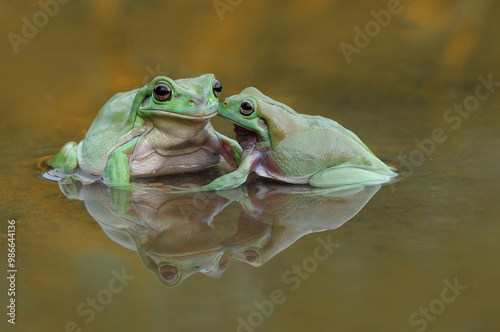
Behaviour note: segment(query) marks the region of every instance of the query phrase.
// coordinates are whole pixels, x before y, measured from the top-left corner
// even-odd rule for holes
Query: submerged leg
[[[77,143],[72,141],[65,144],[61,149],[52,159],[47,162],[49,166],[54,169],[61,169],[67,172],[71,172],[76,170],[78,166],[77,155]]]
[[[106,184],[114,186],[128,186],[130,180],[129,155],[134,149],[139,137],[137,137],[114,150],[109,157],[104,176],[102,181]]]
[[[310,180],[309,185],[316,187],[337,187],[357,185],[364,185],[381,184],[390,181],[392,177],[364,169],[353,167],[332,167],[315,174]]]

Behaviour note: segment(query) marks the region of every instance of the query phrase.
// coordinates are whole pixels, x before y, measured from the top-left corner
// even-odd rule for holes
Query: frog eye
[[[179,277],[179,273],[177,268],[174,266],[169,265],[165,265],[161,267],[160,267],[159,271],[162,278],[162,279],[168,283],[172,283],[176,282]]]
[[[155,85],[153,92],[154,97],[157,101],[161,101],[161,102],[170,100],[172,96],[172,89],[168,84],[164,83],[159,83]]]
[[[218,98],[220,95],[222,91],[222,86],[220,82],[218,80],[214,80],[212,87],[214,95]]]
[[[241,114],[246,116],[251,115],[254,111],[254,106],[252,101],[247,99],[246,99],[241,103],[240,108],[240,112]]]
[[[246,250],[244,253],[245,258],[248,262],[253,263],[257,263],[259,258],[259,254],[253,250]]]

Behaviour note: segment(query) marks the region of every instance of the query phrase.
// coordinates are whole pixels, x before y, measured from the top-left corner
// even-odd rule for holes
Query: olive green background
[[[494,92],[464,119],[446,122],[443,116],[453,105],[474,94],[481,75],[500,82],[499,2],[484,0],[431,0],[401,1],[400,13],[392,14],[388,25],[372,31],[368,45],[361,45],[355,27],[362,29],[374,18],[370,12],[385,10],[390,1],[288,1],[242,0],[221,14],[211,1],[71,1],[64,5],[15,50],[9,39],[9,32],[23,37],[23,16],[30,22],[42,10],[38,1],[0,1],[0,36],[1,150],[0,261],[1,275],[6,274],[6,235],[8,218],[17,220],[17,325],[6,324],[7,280],[0,277],[1,331],[64,331],[67,321],[74,321],[85,331],[237,331],[239,316],[246,318],[255,308],[252,301],[268,299],[275,288],[288,289],[281,279],[283,273],[313,253],[319,237],[330,236],[341,247],[294,291],[287,291],[286,300],[254,331],[418,331],[409,322],[410,315],[440,296],[446,279],[469,287],[428,325],[426,331],[499,331],[498,311],[500,266],[499,235],[500,89]],[[212,71],[224,86],[223,99],[251,85],[300,112],[331,117],[356,133],[381,159],[400,168],[404,176],[398,184],[382,187],[362,211],[340,229],[304,237],[259,268],[232,260],[220,279],[197,274],[174,288],[163,287],[142,265],[137,254],[112,242],[87,212],[82,201],[66,199],[56,184],[35,178],[35,159],[55,153],[66,141],[82,139],[99,108],[115,93],[137,88],[160,73],[173,78],[192,77]],[[74,309],[109,283],[112,270],[123,270],[136,277],[88,325]],[[429,140],[437,127],[447,135],[423,161],[416,140]],[[213,221],[234,230],[241,208],[234,202]],[[349,64],[339,45],[357,45],[359,53],[352,53]],[[232,126],[216,118],[214,126],[231,137]],[[413,156],[411,168],[400,161]]]

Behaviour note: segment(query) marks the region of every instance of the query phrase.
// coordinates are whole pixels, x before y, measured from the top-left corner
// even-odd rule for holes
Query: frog
[[[198,190],[220,190],[238,187],[243,184],[251,173],[255,173],[259,176],[292,184],[307,184],[313,187],[326,188],[345,188],[355,186],[385,183],[390,182],[397,174],[394,169],[377,158],[358,136],[335,121],[321,116],[300,114],[288,106],[269,97],[254,87],[245,88],[240,94],[226,98],[219,108],[219,116],[233,123],[237,141],[242,147],[241,162],[237,169],[214,180]]]
[[[239,166],[242,150],[237,142],[215,131],[209,120],[218,115],[219,99],[223,87],[213,74],[206,74],[198,77],[174,80],[165,76],[158,76],[141,88],[116,94],[101,108],[82,141],[78,143],[73,141],[66,143],[54,157],[48,160],[48,166],[53,169],[67,173],[79,171],[99,179],[105,184],[116,187],[129,186],[131,178],[150,177],[174,174],[196,172],[213,168],[220,164],[224,158],[233,168]]]

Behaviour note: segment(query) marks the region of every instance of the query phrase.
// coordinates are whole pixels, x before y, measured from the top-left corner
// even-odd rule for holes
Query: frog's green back
[[[349,166],[359,167],[389,175],[394,174],[391,170],[371,152],[369,148],[354,133],[332,120],[318,116],[301,115],[297,115],[299,128],[295,128],[295,134],[288,136],[277,144],[276,151],[286,151],[287,155],[292,156],[296,155],[301,156],[302,160],[306,160],[305,168],[310,168],[312,173],[317,169],[324,169],[332,167]]]
[[[135,98],[140,89],[130,91],[116,94],[103,106],[94,120],[85,137],[78,145],[78,163],[81,170],[87,173],[95,175],[103,175],[110,153],[119,146],[131,140],[134,135],[133,129],[137,116],[137,108],[133,106]]]
[[[259,114],[267,122],[272,149],[272,158],[280,165],[281,171],[291,178],[295,177],[305,179],[319,171],[327,168],[341,166],[349,166],[360,167],[384,174],[394,174],[391,170],[371,152],[367,146],[354,133],[332,120],[324,117],[299,114],[287,106],[267,97],[260,100],[266,103],[259,110]]]

